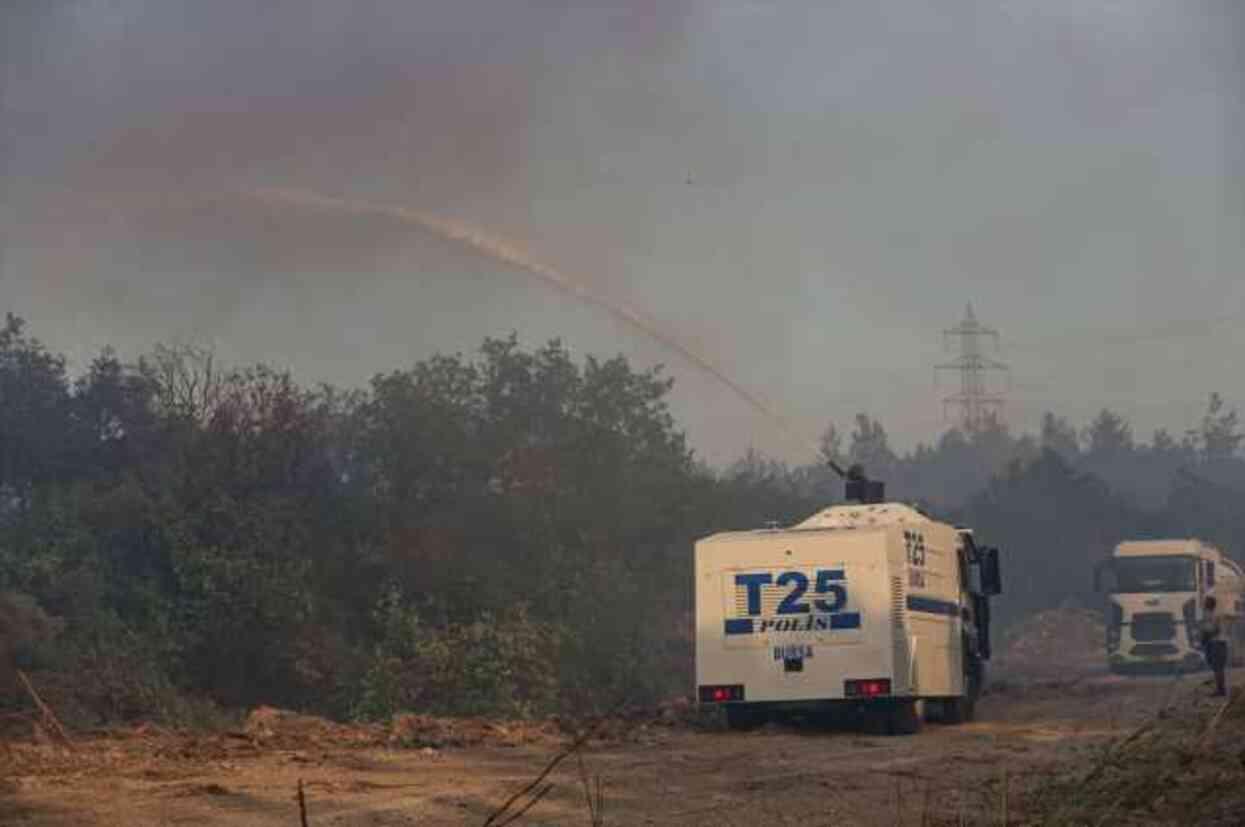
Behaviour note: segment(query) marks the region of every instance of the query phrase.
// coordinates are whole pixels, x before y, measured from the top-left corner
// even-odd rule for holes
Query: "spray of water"
[[[518,245],[495,237],[476,227],[403,207],[328,196],[308,190],[280,188],[264,188],[246,191],[245,195],[269,204],[294,208],[318,210],[362,218],[382,218],[422,229],[534,277],[546,285],[604,311],[630,328],[656,341],[699,370],[715,379],[750,407],[778,426],[785,435],[804,444],[808,441],[799,438],[789,422],[755,394],[735,381],[711,361],[661,329],[659,325],[635,310],[598,293],[562,271],[536,260]]]

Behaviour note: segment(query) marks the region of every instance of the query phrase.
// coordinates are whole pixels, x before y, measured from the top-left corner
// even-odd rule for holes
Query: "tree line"
[[[792,522],[839,498],[841,485],[822,460],[862,462],[892,493],[974,527],[1004,549],[1008,592],[999,609],[1004,621],[1067,601],[1086,602],[1091,561],[1124,536],[1198,535],[1234,553],[1245,536],[1245,520],[1234,507],[1245,481],[1237,416],[1213,395],[1200,428],[1139,443],[1124,418],[1106,410],[1082,431],[1050,414],[1037,435],[1014,435],[997,421],[968,435],[955,430],[902,455],[892,450],[882,424],[862,413],[848,435],[828,427],[819,457],[794,468],[751,453],[724,470],[700,463],[666,404],[673,383],[659,369],[637,370],[623,358],[574,360],[558,341],[528,351],[511,338],[486,340],[475,355],[437,355],[405,369],[376,375],[361,389],[303,386],[277,367],[222,367],[209,350],[162,346],[130,363],[105,350],[78,376],[10,314],[0,332],[0,670],[32,670],[77,720],[186,719],[211,709],[273,704],[341,717],[378,718],[403,710],[459,714],[533,715],[650,702],[689,690],[692,635],[691,544],[714,531]],[[0,706],[20,703],[9,680],[0,675]]]

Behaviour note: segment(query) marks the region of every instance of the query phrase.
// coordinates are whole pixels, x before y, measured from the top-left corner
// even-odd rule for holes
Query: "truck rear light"
[[[702,703],[720,703],[744,700],[744,685],[709,685],[699,687],[699,698]]]
[[[891,695],[891,679],[881,679],[849,680],[845,682],[845,693],[846,697],[863,698],[871,698]]]

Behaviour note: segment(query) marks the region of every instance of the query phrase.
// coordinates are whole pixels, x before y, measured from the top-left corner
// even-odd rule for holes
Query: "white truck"
[[[864,493],[861,503],[830,507],[791,528],[719,533],[696,542],[694,555],[696,623],[695,668],[699,703],[724,705],[728,725],[742,730],[778,717],[842,713],[876,722],[895,734],[914,733],[920,726],[919,700],[927,716],[954,723],[970,719],[984,680],[984,663],[989,657],[989,597],[1000,592],[998,549],[977,546],[970,531],[935,520],[906,504],[881,502],[880,484],[855,485],[849,480],[849,498]]]
[[[1235,665],[1245,656],[1245,607],[1242,593],[1245,588],[1245,574],[1240,566],[1215,547],[1194,538],[1120,542],[1110,557],[1096,565],[1095,590],[1106,592],[1106,650],[1109,669],[1116,674],[1142,674],[1159,672],[1192,671],[1205,667],[1196,628],[1204,616],[1203,599],[1208,595],[1216,596],[1218,612],[1229,620],[1229,650]]]

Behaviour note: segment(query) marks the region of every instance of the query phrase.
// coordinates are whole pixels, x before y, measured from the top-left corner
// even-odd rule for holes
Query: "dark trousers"
[[[1228,659],[1228,652],[1226,640],[1208,641],[1205,648],[1205,656],[1208,664],[1214,672],[1217,694],[1224,694],[1226,690],[1225,669]]]

